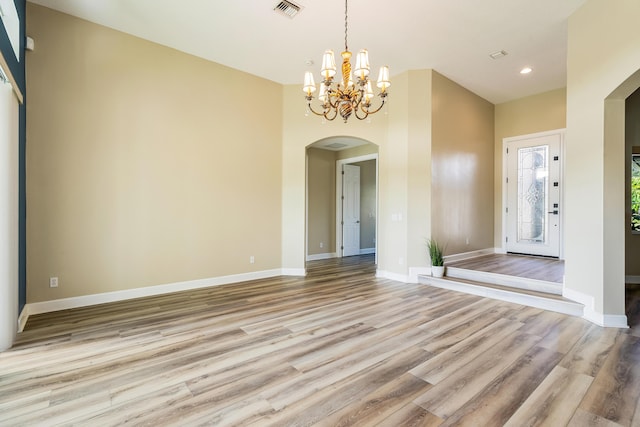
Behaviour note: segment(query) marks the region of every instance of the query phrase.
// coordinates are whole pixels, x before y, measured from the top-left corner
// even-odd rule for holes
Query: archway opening
[[[378,207],[378,146],[364,139],[346,136],[335,136],[316,141],[306,147],[306,221],[305,260],[309,261],[354,255],[375,254],[377,259]],[[356,190],[344,193],[345,184],[342,173],[344,169],[354,170],[358,172],[358,182],[350,187]],[[352,217],[345,218],[345,202]],[[354,206],[357,210],[354,217]],[[355,227],[358,233],[353,234]]]
[[[633,304],[634,298],[629,298],[629,286],[635,286],[640,283],[640,269],[637,264],[637,260],[640,255],[640,235],[632,231],[631,188],[632,155],[634,151],[640,153],[640,129],[637,124],[640,120],[640,70],[638,70],[618,86],[605,100],[605,135],[604,148],[606,153],[604,165],[605,171],[605,206],[615,206],[614,213],[608,215],[609,220],[605,222],[605,258],[605,307],[607,297],[625,301],[625,311],[629,322],[638,321],[629,316],[630,304]]]

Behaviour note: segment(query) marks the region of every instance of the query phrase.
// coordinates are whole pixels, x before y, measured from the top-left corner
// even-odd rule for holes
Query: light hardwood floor
[[[449,263],[446,263],[450,267],[455,267],[459,268],[526,278],[559,283],[563,283],[564,273],[564,261],[559,259],[512,254],[491,254]]]
[[[604,329],[578,318],[426,286],[376,279],[372,256],[311,262],[307,278],[282,277],[34,316],[13,349],[0,354],[0,425],[174,425],[339,426],[350,425],[413,426],[462,425],[485,426],[620,426],[640,426],[638,403],[640,392],[640,287],[628,288],[630,330]]]

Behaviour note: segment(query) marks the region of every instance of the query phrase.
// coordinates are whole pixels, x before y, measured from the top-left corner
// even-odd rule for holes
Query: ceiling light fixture
[[[508,55],[508,54],[506,51],[502,50],[498,51],[497,51],[490,54],[488,55],[494,60],[502,58]]]
[[[370,69],[367,49],[360,50],[356,58],[356,65],[355,69],[356,81],[353,81],[350,61],[352,54],[348,49],[347,37],[348,33],[348,0],[345,0],[345,49],[341,55],[343,59],[341,68],[342,74],[342,82],[336,84],[333,79],[336,73],[336,67],[334,54],[332,50],[325,51],[322,63],[321,74],[323,78],[318,96],[322,108],[322,112],[315,111],[312,106],[313,94],[316,90],[313,73],[309,71],[305,72],[303,90],[306,94],[306,98],[309,111],[330,121],[335,119],[339,113],[345,124],[352,113],[360,120],[380,111],[385,104],[388,89],[391,85],[389,77],[389,68],[385,66],[381,67],[378,75],[377,86],[380,90],[381,104],[376,108],[372,108],[372,101],[375,96],[369,76]]]
[[[520,74],[528,74],[532,72],[532,69],[530,67],[527,67],[523,68],[520,72]]]

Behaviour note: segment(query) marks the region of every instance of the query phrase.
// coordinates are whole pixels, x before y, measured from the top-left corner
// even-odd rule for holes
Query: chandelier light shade
[[[369,52],[365,49],[360,50],[356,56],[355,68],[352,72],[351,61],[352,54],[348,49],[347,37],[348,33],[348,0],[345,0],[345,50],[341,53],[342,59],[341,69],[342,75],[342,81],[338,83],[334,81],[337,71],[334,52],[330,50],[325,50],[322,61],[320,89],[317,96],[317,100],[320,106],[315,108],[312,104],[314,100],[314,94],[317,90],[312,71],[305,72],[303,89],[309,111],[330,121],[334,120],[339,115],[345,123],[353,113],[360,121],[379,111],[385,104],[388,93],[387,89],[391,86],[388,67],[384,66],[380,68],[376,85],[379,90],[378,96],[381,100],[377,106],[373,106],[373,101],[376,96],[373,91],[370,76]]]

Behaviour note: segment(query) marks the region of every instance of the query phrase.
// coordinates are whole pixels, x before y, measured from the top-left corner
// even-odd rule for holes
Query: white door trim
[[[564,192],[563,190],[565,181],[564,176],[565,152],[565,145],[564,143],[566,128],[553,130],[511,137],[503,138],[502,149],[502,172],[501,176],[502,198],[501,208],[502,228],[500,238],[501,242],[500,246],[496,252],[507,253],[506,241],[507,231],[507,216],[505,215],[507,207],[507,188],[506,184],[507,170],[507,158],[506,154],[507,144],[512,142],[541,137],[555,135],[559,135],[560,139],[560,181],[562,185],[560,187],[560,218],[559,220],[561,229],[560,236],[560,259],[564,259],[564,205]]]
[[[371,154],[344,159],[336,160],[336,217],[336,252],[339,258],[343,256],[342,243],[342,228],[341,224],[342,218],[342,205],[341,200],[343,180],[342,179],[342,165],[347,164],[356,163],[369,160],[376,160],[376,244],[375,262],[378,262],[378,219],[379,189],[379,182],[378,178],[379,168],[378,153]]]

